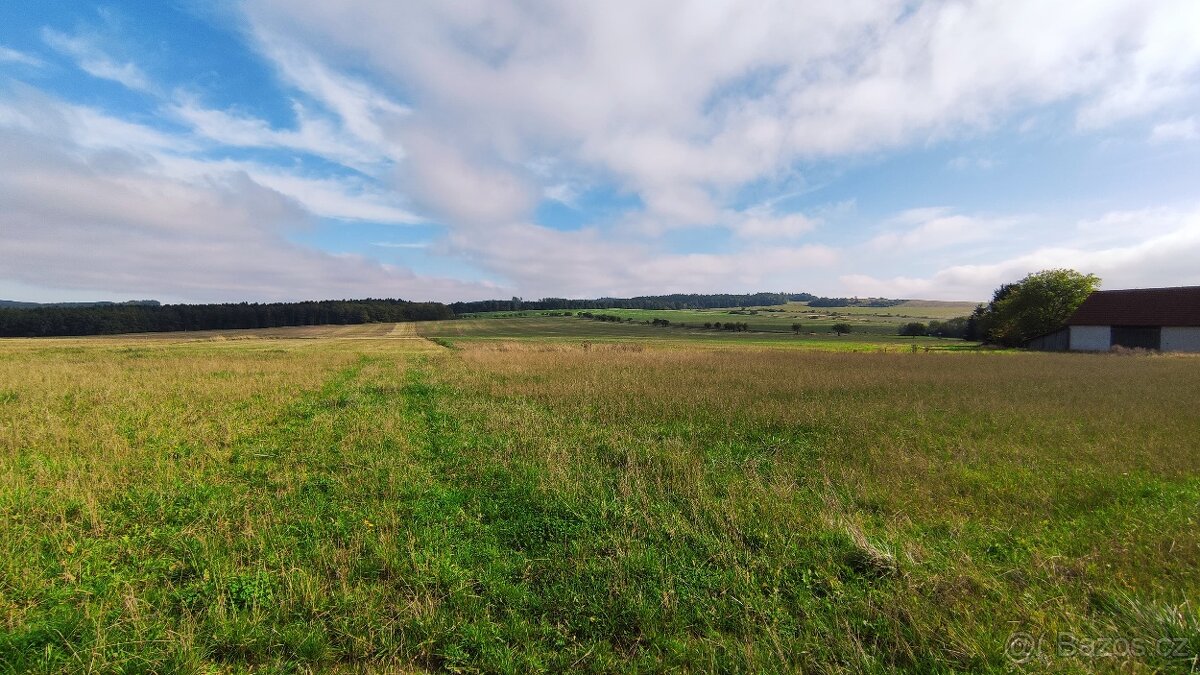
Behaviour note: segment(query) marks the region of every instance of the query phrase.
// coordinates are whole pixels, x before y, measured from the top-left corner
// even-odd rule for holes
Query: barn
[[[1138,348],[1170,352],[1200,352],[1200,286],[1184,287],[1098,291],[1091,294],[1068,320],[1064,329],[1028,340],[1027,348],[1051,351],[1106,351],[1115,347]]]

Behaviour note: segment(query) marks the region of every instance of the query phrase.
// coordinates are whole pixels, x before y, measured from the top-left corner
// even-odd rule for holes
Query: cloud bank
[[[981,298],[996,284],[1040,266],[1073,265],[1127,284],[1200,283],[1186,263],[1194,253],[1195,205],[1168,195],[1114,209],[1109,203],[1046,214],[1005,203],[907,203],[880,214],[849,216],[809,195],[866,163],[972,139],[1016,136],[1040,125],[1100,147],[1115,130],[1136,126],[1146,150],[1194,141],[1200,67],[1200,5],[1189,0],[1085,2],[722,2],[496,2],[424,3],[243,0],[225,16],[250,58],[268,67],[289,116],[270,116],[124,58],[87,27],[45,26],[40,42],[79,71],[140,96],[141,110],[100,105],[31,79],[0,85],[0,202],[0,232],[9,255],[0,264],[0,279],[23,284],[205,300],[385,295],[445,299],[507,295],[600,295],[687,291],[810,290],[822,293]],[[296,235],[333,222],[350,233],[360,226],[426,227],[419,245],[370,234],[356,254],[300,241]],[[953,153],[936,165],[957,174],[998,173],[1011,163],[975,151]],[[0,61],[25,68],[44,65],[42,56],[3,47]],[[1105,239],[1077,222],[1107,219],[1129,229]],[[867,207],[879,196],[879,185],[849,186],[849,199]],[[376,257],[388,250],[408,254],[423,272]],[[569,216],[548,220],[548,204]]]

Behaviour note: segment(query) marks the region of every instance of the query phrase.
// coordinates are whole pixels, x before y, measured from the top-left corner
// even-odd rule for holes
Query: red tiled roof
[[[1167,326],[1200,326],[1200,286],[1186,287],[1100,291],[1092,293],[1081,305],[1067,322],[1068,325]]]

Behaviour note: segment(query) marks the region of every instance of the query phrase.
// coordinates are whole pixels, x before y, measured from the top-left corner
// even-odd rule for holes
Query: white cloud
[[[424,218],[412,212],[397,194],[367,180],[351,177],[316,177],[303,175],[273,166],[255,163],[226,160],[198,160],[185,157],[159,156],[156,161],[166,175],[187,180],[197,180],[214,173],[244,173],[257,183],[285,195],[302,206],[313,215],[329,218],[397,224],[413,224],[425,222]]]
[[[766,207],[759,206],[748,210],[735,216],[732,221],[731,228],[739,236],[750,239],[785,240],[794,239],[811,232],[818,226],[819,222],[800,213],[779,214]]]
[[[536,204],[536,193],[533,185],[520,173],[515,172],[498,163],[488,164],[466,159],[459,148],[432,135],[415,131],[405,136],[409,159],[405,162],[397,189],[412,191],[423,206],[449,219],[450,223],[467,229],[510,223],[524,218]]]
[[[49,96],[32,88],[18,85],[7,99],[0,98],[0,125],[40,135],[58,138],[85,149],[116,148],[139,154],[155,153],[161,151],[184,152],[193,150],[197,147],[189,140],[152,127],[123,120],[92,107],[69,103]]]
[[[856,1],[837,3],[736,2],[648,0],[614,11],[611,3],[485,2],[418,4],[368,0],[333,4],[311,0],[249,0],[245,10],[259,34],[281,35],[328,59],[360,63],[416,100],[412,116],[427,136],[453,141],[462,184],[438,165],[430,168],[441,177],[422,180],[423,164],[410,168],[412,190],[474,194],[482,171],[492,184],[529,182],[528,160],[548,154],[606,177],[640,197],[651,232],[682,225],[712,225],[737,187],[753,181],[771,180],[799,160],[864,152],[989,128],[1017,112],[1055,102],[1075,106],[1081,130],[1102,127],[1177,102],[1193,90],[1200,51],[1198,5],[1191,0],[1044,3],[1039,1],[927,3]],[[267,49],[285,72],[301,72],[294,57]]]
[[[866,246],[876,251],[884,252],[931,251],[995,238],[1017,221],[1012,218],[989,218],[957,214],[947,207],[929,207],[907,210],[892,218],[886,230],[867,241]]]
[[[358,138],[346,133],[332,122],[311,115],[300,105],[294,106],[297,122],[296,129],[276,129],[263,120],[202,107],[193,100],[186,100],[168,107],[169,114],[190,126],[195,133],[216,144],[246,148],[283,148],[312,154],[354,168],[369,171],[388,159],[379,149]]]
[[[946,163],[948,167],[957,171],[979,170],[982,171],[990,170],[996,166],[995,160],[986,157],[970,156],[961,155],[953,158]]]
[[[428,242],[374,242],[370,245],[377,247],[388,248],[415,249],[421,249],[428,248],[431,244]]]
[[[529,224],[514,224],[490,228],[488,238],[452,232],[447,252],[465,258],[498,275],[529,296],[595,296],[599,294],[630,295],[681,292],[732,292],[791,287],[800,277],[831,268],[839,259],[838,251],[823,245],[783,246],[756,246],[732,252],[712,253],[673,253],[652,245],[616,240],[595,229],[564,232]]]
[[[1122,242],[1109,241],[1107,245],[1094,247],[1072,243],[1042,247],[997,262],[945,267],[929,277],[898,276],[884,279],[865,274],[845,274],[839,279],[849,291],[860,294],[937,299],[988,298],[995,287],[1043,269],[1064,267],[1100,275],[1105,289],[1183,285],[1200,285],[1200,268],[1194,262],[1200,259],[1200,209],[1185,211],[1154,209],[1137,212],[1114,212],[1079,225],[1083,230],[1123,227],[1126,231]]]
[[[579,189],[575,185],[568,183],[557,183],[546,187],[543,191],[543,196],[547,199],[558,202],[567,206],[575,206],[577,200],[579,196]]]
[[[1158,124],[1153,127],[1150,137],[1151,142],[1193,141],[1200,139],[1200,126],[1194,116]]]
[[[405,154],[394,133],[410,112],[407,107],[393,100],[366,82],[330,68],[314,53],[270,32],[260,31],[256,35],[259,46],[277,67],[285,82],[307,94],[337,115],[348,133],[363,144],[374,146],[382,154],[397,160]]]
[[[41,67],[45,65],[40,59],[32,55],[10,48],[0,45],[0,63],[13,63],[33,67]]]
[[[422,299],[447,299],[496,295],[493,286],[422,276],[360,256],[334,255],[291,243],[287,235],[311,223],[314,211],[233,164],[188,159],[167,149],[158,133],[126,123],[118,124],[94,111],[58,104],[42,97],[26,97],[0,106],[0,231],[6,253],[0,260],[0,279],[20,287],[78,289],[140,297],[159,295],[191,301],[386,296]],[[316,181],[292,186],[311,206],[321,200]],[[107,147],[95,133],[103,128],[117,131]],[[332,199],[343,199],[332,182],[326,183]],[[301,179],[277,174],[280,181]]]
[[[42,38],[47,45],[60,52],[75,59],[79,68],[96,78],[114,81],[132,90],[147,92],[153,88],[148,76],[134,63],[117,61],[104,52],[92,39],[82,35],[74,36],[47,28],[42,30]]]
[[[367,179],[335,176],[314,177],[297,173],[295,169],[245,161],[198,159],[194,155],[213,146],[202,142],[214,138],[195,139],[124,121],[93,108],[69,104],[27,88],[8,101],[0,100],[0,125],[53,140],[62,145],[91,153],[103,153],[142,165],[152,165],[156,171],[174,179],[196,183],[210,175],[245,174],[257,183],[287,196],[303,206],[314,215],[331,218],[389,223],[419,223],[425,220],[409,208],[400,195]],[[226,138],[233,145],[234,138]]]

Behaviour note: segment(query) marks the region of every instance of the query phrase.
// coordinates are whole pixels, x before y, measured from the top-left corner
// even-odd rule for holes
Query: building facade
[[[1026,343],[1027,348],[1050,351],[1107,351],[1117,347],[1174,352],[1200,352],[1200,287],[1177,287],[1170,288],[1099,291],[1092,293],[1070,318],[1063,329],[1032,339]]]

